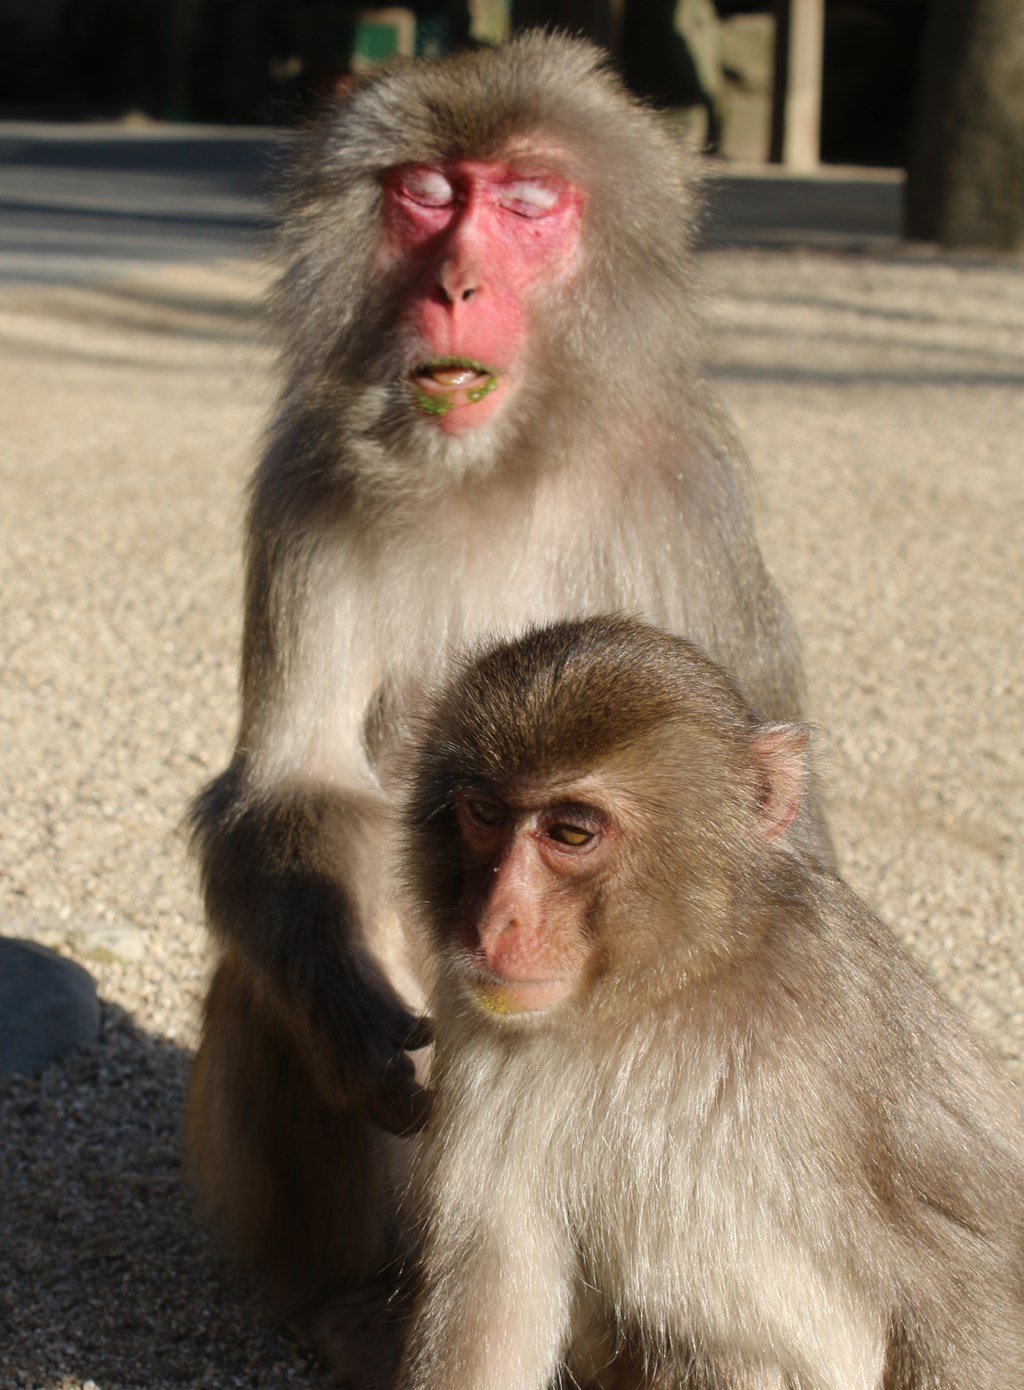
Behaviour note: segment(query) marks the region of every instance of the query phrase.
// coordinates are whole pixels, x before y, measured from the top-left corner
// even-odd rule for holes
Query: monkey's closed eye
[[[439,170],[426,167],[410,167],[402,170],[399,179],[399,186],[401,193],[412,201],[426,207],[444,207],[450,205],[454,198],[454,191],[447,177]]]
[[[560,180],[542,176],[520,178],[503,184],[499,197],[503,207],[519,216],[532,218],[543,217],[555,209],[562,197],[563,186]]]

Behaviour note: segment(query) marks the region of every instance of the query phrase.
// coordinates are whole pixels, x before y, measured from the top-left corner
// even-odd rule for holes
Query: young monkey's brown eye
[[[558,842],[571,847],[580,847],[591,841],[596,833],[576,825],[560,823],[549,827],[546,832],[548,837]]]
[[[467,799],[464,803],[472,820],[482,826],[493,827],[500,825],[504,819],[504,809],[500,804],[488,800],[474,799]]]

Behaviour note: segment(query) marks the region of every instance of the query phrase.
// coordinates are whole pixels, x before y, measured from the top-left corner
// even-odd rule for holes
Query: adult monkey
[[[533,32],[501,49],[390,69],[368,80],[318,126],[292,182],[281,236],[285,266],[277,301],[285,383],[250,499],[240,733],[233,762],[196,800],[193,823],[210,925],[220,948],[190,1094],[190,1145],[207,1199],[295,1317],[310,1324],[341,1372],[359,1369],[348,1335],[359,1288],[380,1279],[402,1243],[393,1203],[395,1134],[421,1124],[425,1101],[405,1052],[428,1036],[413,1014],[424,994],[387,908],[394,861],[389,831],[392,763],[417,686],[447,662],[452,643],[494,629],[506,634],[554,617],[625,609],[694,639],[735,672],[767,719],[801,715],[801,671],[795,636],[753,537],[740,447],[699,375],[691,255],[697,208],[688,158],[651,114],[630,99],[589,44]],[[805,847],[829,854],[822,812],[812,799],[795,828]]]

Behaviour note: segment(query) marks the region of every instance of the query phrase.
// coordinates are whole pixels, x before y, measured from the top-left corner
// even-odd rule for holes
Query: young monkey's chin
[[[565,1001],[573,991],[571,981],[563,979],[528,981],[508,979],[490,976],[472,976],[467,983],[473,1002],[484,1012],[490,1015],[503,1017],[544,1013]]]

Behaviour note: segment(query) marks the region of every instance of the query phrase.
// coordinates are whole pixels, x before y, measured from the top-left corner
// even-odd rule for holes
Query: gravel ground
[[[75,288],[6,286],[0,294],[0,504],[6,651],[0,688],[0,755],[7,792],[0,810],[0,931],[56,943],[95,973],[103,1001],[102,1040],[33,1078],[0,1084],[0,1390],[140,1390],[321,1387],[328,1383],[320,1364],[264,1322],[257,1297],[195,1220],[180,1166],[180,1114],[207,960],[195,887],[179,825],[189,794],[228,758],[233,730],[240,593],[240,497],[270,390],[258,331],[259,271],[248,262],[139,271],[133,279]],[[1024,570],[1024,266],[1007,262],[962,262],[909,253],[859,255],[749,248],[706,255],[715,308],[713,372],[755,458],[764,545],[802,628],[836,838],[845,872],[931,967],[1021,1077],[1024,1066],[1024,892],[1019,829],[1024,781],[1020,640]]]

